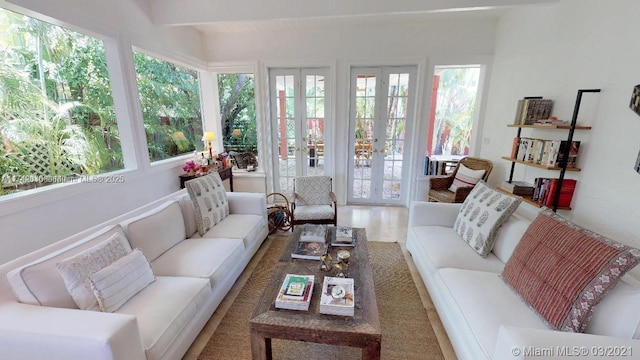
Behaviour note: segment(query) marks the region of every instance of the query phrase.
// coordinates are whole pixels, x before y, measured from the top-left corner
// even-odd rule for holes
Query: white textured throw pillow
[[[491,188],[481,180],[474,188],[465,200],[461,207],[455,222],[454,227],[455,232],[477,252],[482,256],[486,257],[492,249],[495,242],[498,231],[502,225],[516,209],[522,201],[522,198],[506,194]]]
[[[199,235],[202,236],[210,230],[214,226],[225,218],[229,213],[229,205],[227,199],[226,192],[221,179],[218,173],[214,173],[191,180],[187,181],[185,184],[195,209],[196,221]]]
[[[449,190],[455,193],[458,187],[473,186],[481,180],[485,174],[486,170],[474,170],[470,169],[462,164],[460,164],[455,176],[452,184],[449,188]]]
[[[89,281],[89,275],[107,266],[131,252],[131,248],[127,240],[120,233],[116,233],[103,242],[56,264],[58,271],[62,277],[69,293],[78,307],[83,310],[100,310]]]
[[[99,305],[100,310],[104,312],[114,312],[139,292],[156,280],[155,276],[149,262],[140,249],[135,250],[106,267],[94,273],[89,276],[91,287]]]

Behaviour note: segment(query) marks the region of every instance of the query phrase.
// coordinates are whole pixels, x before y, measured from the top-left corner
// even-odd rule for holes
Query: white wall
[[[500,19],[483,136],[488,145],[483,146],[481,155],[496,161],[490,182],[496,185],[507,178],[510,163],[499,158],[509,154],[516,129],[505,127],[513,120],[517,100],[524,96],[539,95],[555,100],[554,113],[562,119],[570,120],[578,88],[602,88],[600,94],[585,94],[577,122],[594,127],[591,131],[576,132],[576,140],[582,140],[578,162],[583,171],[576,173],[567,173],[566,177],[578,179],[571,211],[558,211],[562,215],[592,230],[640,247],[637,222],[640,215],[640,175],[633,169],[639,150],[640,118],[628,108],[633,86],[640,83],[640,49],[636,44],[640,26],[636,16],[640,13],[640,3],[636,0],[623,0],[612,2],[593,0],[562,0],[559,4],[512,11]],[[543,171],[523,166],[516,166],[516,180],[532,181],[535,176],[557,176],[556,172]],[[542,138],[560,136],[553,131],[535,132]]]
[[[206,35],[207,57],[212,63],[259,62],[266,67],[324,66],[332,68],[335,87],[332,113],[336,119],[332,128],[335,135],[334,154],[348,154],[348,106],[349,66],[368,65],[418,65],[417,108],[416,115],[418,122],[411,133],[415,134],[413,149],[415,161],[410,170],[421,172],[426,140],[426,126],[430,101],[432,66],[436,64],[478,64],[481,57],[484,62],[493,54],[497,20],[488,16],[482,19],[470,19],[466,17],[444,20],[439,16],[412,18],[405,22],[363,21],[357,24],[346,24],[340,21],[322,27],[317,22],[284,24],[262,24],[255,29]],[[334,187],[339,203],[343,204],[346,200],[347,156],[336,156],[333,169]],[[415,178],[415,172],[409,178]]]
[[[92,226],[177,190],[179,186],[178,175],[182,172],[183,158],[151,166],[145,153],[138,153],[134,158],[134,165],[121,173],[124,177],[124,183],[112,184],[71,184],[52,190],[36,191],[26,196],[14,197],[3,197],[0,201],[0,264],[4,262]],[[153,25],[144,13],[145,1],[59,0],[55,1],[15,0],[14,3],[42,14],[108,37],[116,41],[120,50],[130,51],[131,43],[170,58],[176,57],[183,62],[202,63],[201,47],[201,34],[194,29],[164,28]],[[130,99],[137,96],[134,78],[130,75],[123,85],[133,92],[127,98],[124,111],[117,114],[127,118],[122,120],[137,131],[138,142],[144,142],[141,115],[136,110],[136,103]],[[130,54],[121,54],[121,60],[125,59],[119,70],[124,74],[132,74]],[[0,0],[0,6],[12,9],[17,7]],[[146,143],[136,145],[139,152],[146,152]]]

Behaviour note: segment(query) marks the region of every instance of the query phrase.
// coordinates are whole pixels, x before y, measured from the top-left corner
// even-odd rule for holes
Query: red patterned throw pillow
[[[580,227],[549,210],[543,210],[528,228],[505,266],[502,275],[504,281],[534,310],[544,319],[551,328],[569,332],[584,332],[595,307],[604,297],[609,289],[613,288],[621,277],[640,261],[640,250],[616,242],[586,229]]]

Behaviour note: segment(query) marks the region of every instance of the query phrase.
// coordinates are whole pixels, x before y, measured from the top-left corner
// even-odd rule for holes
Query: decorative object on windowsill
[[[634,87],[631,98],[630,105],[631,110],[633,110],[636,114],[640,115],[640,84]]]
[[[234,160],[235,164],[238,169],[246,169],[249,171],[253,171],[258,167],[257,158],[254,153],[250,152],[241,153],[235,152],[229,152],[230,156]],[[248,170],[251,165],[253,170]]]

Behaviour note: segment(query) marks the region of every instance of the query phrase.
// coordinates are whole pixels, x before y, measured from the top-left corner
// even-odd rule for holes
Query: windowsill
[[[243,177],[252,178],[250,177],[259,178],[266,177],[266,172],[262,171],[263,170],[248,171],[245,169],[238,169],[234,168],[232,169],[233,173],[233,177]]]

